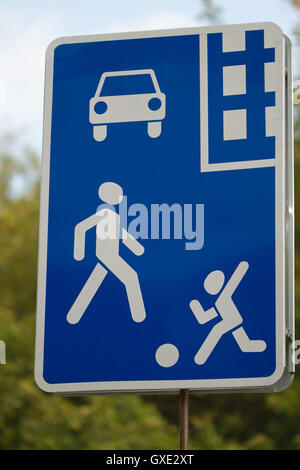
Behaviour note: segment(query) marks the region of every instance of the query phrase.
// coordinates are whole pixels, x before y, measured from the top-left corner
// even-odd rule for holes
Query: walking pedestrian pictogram
[[[144,254],[144,249],[142,245],[127,232],[124,228],[120,227],[120,216],[109,208],[102,208],[96,213],[77,224],[75,228],[74,247],[74,257],[78,262],[84,258],[85,248],[85,235],[87,231],[96,226],[96,254],[99,261],[96,265],[67,315],[67,319],[69,323],[74,324],[79,322],[109,271],[113,274],[125,285],[132,317],[135,322],[141,322],[145,319],[146,314],[137,272],[123,260],[119,254],[119,246],[120,240],[126,245],[128,249],[138,256]],[[122,201],[123,195],[122,187],[112,182],[105,182],[99,188],[99,197],[106,203],[112,205],[117,205]]]

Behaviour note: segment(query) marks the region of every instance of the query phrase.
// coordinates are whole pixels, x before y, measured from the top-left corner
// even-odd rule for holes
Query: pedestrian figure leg
[[[131,312],[132,318],[135,322],[142,322],[146,318],[146,314],[143,300],[139,280],[136,272],[125,284],[127,294],[130,308]]]
[[[104,263],[108,268],[125,286],[132,318],[136,322],[142,322],[146,318],[146,314],[142,295],[139,280],[137,274],[121,257],[109,260],[109,264]]]
[[[250,340],[245,331],[243,327],[241,327],[236,330],[232,332],[232,333],[240,348],[242,352],[262,352],[266,349],[266,345],[265,341],[259,340]]]
[[[106,269],[98,263],[97,264],[86,282],[67,315],[67,321],[72,324],[78,323],[85,312],[88,306],[99,288],[105,277],[107,273]]]

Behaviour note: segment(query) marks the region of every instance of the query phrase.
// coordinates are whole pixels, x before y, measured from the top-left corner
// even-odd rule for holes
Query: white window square
[[[276,134],[276,108],[274,107],[266,107],[265,110],[266,131],[266,137],[275,136]]]
[[[230,140],[247,139],[247,118],[246,109],[238,109],[236,110],[229,110],[223,111],[223,140]]]
[[[230,31],[226,32],[223,32],[222,39],[222,46],[223,52],[225,52],[240,51],[245,50],[245,32],[243,31]]]
[[[276,71],[277,63],[276,65],[274,61],[273,63],[265,63],[264,66],[265,86],[265,90],[266,92],[273,91],[276,89],[277,79],[278,81],[277,69]]]
[[[246,93],[246,65],[240,65],[236,66],[223,66],[223,96],[232,95],[238,95]]]

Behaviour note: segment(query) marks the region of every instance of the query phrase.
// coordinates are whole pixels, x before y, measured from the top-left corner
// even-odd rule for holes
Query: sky
[[[111,0],[107,1],[99,0],[55,0],[42,2],[35,0],[10,0],[9,2],[2,0],[0,4],[0,135],[11,129],[19,136],[20,145],[26,145],[40,154],[42,143],[42,132],[45,52],[47,46],[53,39],[63,36],[82,35],[112,32],[135,31],[181,27],[206,26],[207,20],[198,17],[203,11],[201,0]],[[270,21],[277,23],[288,36],[295,42],[294,30],[300,22],[299,12],[286,0],[254,0],[250,1],[234,0],[215,0],[215,5],[220,8],[219,22],[228,24]]]

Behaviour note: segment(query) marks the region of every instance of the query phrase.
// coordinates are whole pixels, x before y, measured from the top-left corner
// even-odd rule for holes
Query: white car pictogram
[[[93,124],[93,136],[96,141],[104,141],[107,135],[107,124],[114,123],[146,121],[147,125],[148,133],[150,137],[155,138],[161,134],[161,120],[165,118],[166,110],[166,99],[165,94],[161,92],[155,73],[152,69],[145,69],[143,70],[137,70],[106,72],[102,74],[94,97],[90,98],[89,119],[91,124]]]

